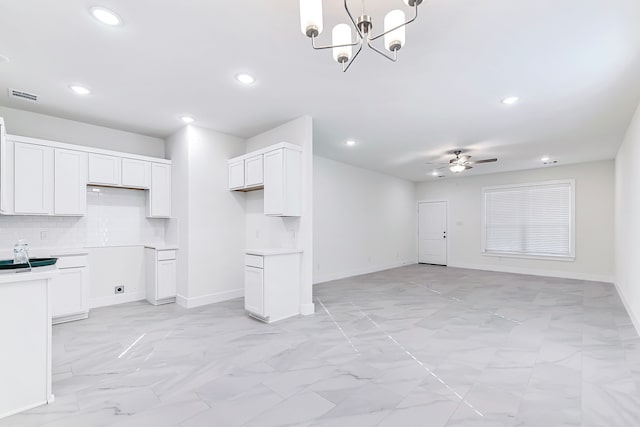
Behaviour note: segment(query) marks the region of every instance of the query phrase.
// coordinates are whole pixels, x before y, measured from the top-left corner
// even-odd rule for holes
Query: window
[[[558,181],[495,187],[487,187],[482,190],[484,217],[483,226],[483,245],[482,250],[486,255],[538,257],[574,258],[574,184],[573,180]]]

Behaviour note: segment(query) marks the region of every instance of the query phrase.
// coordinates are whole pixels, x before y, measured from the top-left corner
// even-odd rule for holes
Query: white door
[[[14,192],[15,214],[51,214],[53,209],[53,168],[54,164],[53,160],[54,154],[53,148],[37,145],[22,143],[15,143],[14,171],[15,175]]]
[[[172,185],[171,178],[171,165],[155,163],[152,163],[151,168],[151,184],[149,196],[149,217],[156,217],[167,218],[171,217],[171,189]]]
[[[264,154],[264,215],[279,215],[283,214],[285,205],[284,180],[284,149],[278,149]]]
[[[157,262],[157,292],[156,299],[164,299],[174,297],[177,295],[176,279],[176,259],[172,260],[163,260]]]
[[[264,288],[263,277],[264,270],[260,268],[245,266],[245,309],[250,312],[263,317],[265,316],[264,307]]]
[[[70,150],[55,149],[54,212],[57,215],[76,215],[80,216],[86,214],[87,172],[87,153]]]
[[[418,212],[419,222],[419,263],[442,265],[447,265],[447,202],[429,202],[419,204]]]
[[[122,186],[133,187],[147,189],[150,185],[150,176],[151,178],[150,162],[123,158],[122,161]]]
[[[85,266],[80,268],[60,269],[58,275],[54,280],[50,290],[51,294],[52,313],[53,317],[66,316],[80,313],[88,311],[86,288],[88,270]]]
[[[88,180],[90,184],[116,185],[120,185],[121,181],[121,158],[113,156],[90,153],[88,156]]]

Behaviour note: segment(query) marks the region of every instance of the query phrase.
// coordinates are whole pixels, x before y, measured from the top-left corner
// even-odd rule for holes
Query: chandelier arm
[[[344,63],[343,66],[343,72],[346,72],[359,54],[362,50],[363,44],[361,40],[360,45],[354,56],[353,56],[345,68]]]
[[[315,40],[316,36],[311,36],[312,44],[313,49],[318,50],[335,48],[340,47],[344,47],[355,46],[361,43],[361,41],[357,41],[349,44],[331,45],[317,46],[315,44]]]
[[[404,23],[394,27],[380,34],[370,38],[371,41],[375,40],[389,33],[407,25],[413,22],[417,19],[418,15],[418,3],[417,0],[414,6],[415,12],[415,13],[414,17]]]
[[[372,44],[371,43],[371,39],[367,39],[367,44],[371,49],[393,62],[397,62],[397,50],[393,50],[393,57],[380,50],[377,48]]]
[[[364,39],[364,35],[363,35],[354,18],[348,7],[347,0],[344,0],[344,7],[354,27],[360,38],[360,39]]]

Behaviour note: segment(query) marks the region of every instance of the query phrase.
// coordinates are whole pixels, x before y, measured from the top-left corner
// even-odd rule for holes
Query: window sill
[[[563,256],[541,255],[534,255],[511,253],[502,253],[490,252],[482,251],[482,255],[486,256],[497,257],[527,259],[539,260],[558,261],[571,262],[575,261],[575,256]]]

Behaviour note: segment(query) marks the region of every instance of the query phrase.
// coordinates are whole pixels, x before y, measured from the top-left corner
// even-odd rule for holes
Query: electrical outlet
[[[116,287],[115,285],[114,292],[116,294],[121,294],[125,292],[125,288],[124,285],[117,285]]]

